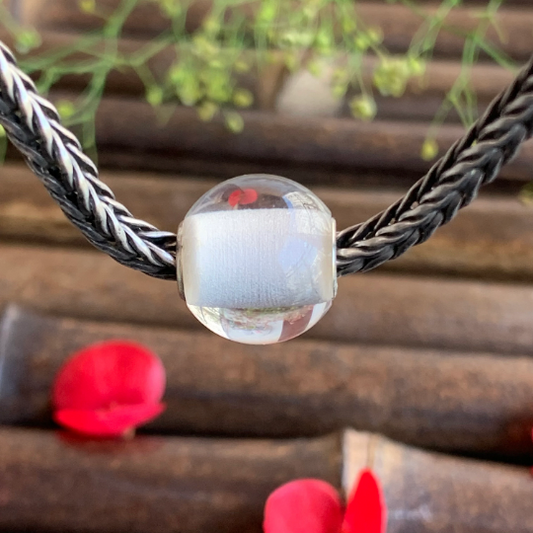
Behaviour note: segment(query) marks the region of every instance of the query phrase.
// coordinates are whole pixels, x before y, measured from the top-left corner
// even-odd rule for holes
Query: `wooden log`
[[[533,288],[528,284],[494,283],[416,276],[367,274],[344,277],[340,280],[339,293],[331,310],[309,333],[308,337],[348,342],[441,348],[468,351],[485,351],[503,354],[529,354],[533,345],[532,309]],[[87,319],[178,327],[201,327],[177,295],[175,283],[154,279],[121,266],[103,254],[94,252],[2,244],[0,248],[0,309],[13,302],[37,311]]]
[[[394,53],[405,52],[425,19],[409,8],[400,4],[384,6],[376,2],[357,2],[357,13],[367,26],[378,26],[383,30],[385,46]],[[99,17],[81,12],[77,4],[68,0],[43,0],[22,3],[21,19],[24,23],[46,29],[77,30],[86,31],[100,27],[102,22]],[[531,32],[531,11],[526,8],[504,8],[499,9],[495,17],[495,24],[488,29],[486,37],[492,45],[500,45],[506,53],[517,59],[527,60],[533,48],[533,36]],[[473,31],[479,24],[479,9],[475,7],[455,7],[445,19],[446,24],[456,29],[456,32],[444,31],[440,32],[435,45],[434,55],[450,57],[460,57],[463,51],[464,37],[460,34]],[[147,37],[159,34],[169,27],[169,20],[152,4],[139,4],[124,26],[125,34]],[[212,1],[200,0],[193,3],[188,9],[187,29],[190,33],[198,28],[212,8]],[[243,4],[237,8],[242,16],[252,17],[259,3]],[[103,12],[112,12],[118,5],[118,0],[98,0]],[[423,12],[430,15],[435,13],[436,5],[422,7]],[[495,27],[499,29],[505,37],[502,44]]]
[[[342,446],[338,436],[309,441],[242,441],[184,438],[140,437],[128,442],[76,441],[55,433],[2,428],[0,432],[2,495],[0,502],[0,527],[6,530],[117,532],[195,533],[202,531],[257,533],[261,531],[262,510],[269,493],[283,482],[300,477],[319,477],[339,487],[339,475],[342,465],[354,467],[372,465],[380,478],[389,510],[387,531],[394,533],[432,531],[453,531],[459,533],[529,532],[533,526],[533,516],[530,503],[531,481],[528,469],[447,457],[412,449],[371,436],[349,433]]]
[[[245,173],[251,170],[263,171],[267,162],[273,172],[287,172],[298,178],[321,180],[332,175],[328,167],[335,169],[334,181],[345,183],[354,180],[348,175],[355,169],[373,168],[404,176],[409,173],[423,173],[429,166],[419,155],[428,130],[428,124],[415,122],[409,125],[407,136],[405,126],[388,120],[365,124],[346,119],[313,117],[309,111],[315,108],[312,96],[303,94],[298,100],[306,102],[304,117],[245,112],[245,132],[237,137],[229,131],[220,117],[212,123],[204,124],[193,109],[169,107],[163,113],[173,115],[163,129],[151,105],[137,100],[107,99],[102,103],[97,124],[101,164],[114,167],[153,170],[224,174]],[[429,84],[422,90],[418,80],[410,84],[406,98],[398,100],[380,99],[380,118],[430,121],[439,105],[444,93],[451,85],[458,71],[458,64],[442,62],[429,64],[428,73]],[[283,77],[283,67],[278,62],[257,76],[244,76],[241,83],[255,94],[257,107],[263,110],[275,108],[276,95]],[[510,80],[510,73],[494,67],[478,66],[473,71],[473,83],[482,105]],[[141,95],[144,89],[134,72],[117,72],[110,74],[108,86],[111,92]],[[531,150],[526,146],[527,154],[504,169],[501,175],[513,179],[529,180]],[[443,153],[464,131],[458,126],[443,127],[438,140]],[[71,76],[64,79],[60,87],[82,87],[88,78]],[[60,35],[48,37],[46,33],[44,50],[71,39]],[[171,61],[169,54],[156,58],[156,72],[162,73]],[[122,44],[127,50],[137,48],[139,43],[125,40]],[[183,141],[183,123],[189,124],[187,143]],[[345,102],[339,113],[346,116],[350,113]],[[152,149],[157,151],[157,157],[150,157]],[[59,96],[75,98],[76,93]],[[199,154],[211,154],[207,159]],[[10,157],[19,155],[11,151]]]
[[[489,279],[530,280],[533,274],[533,210],[519,201],[517,195],[511,196],[492,195],[480,198],[465,210],[451,223],[441,229],[423,245],[415,247],[399,259],[385,264],[387,270],[449,274]],[[78,230],[70,224],[33,175],[25,166],[5,165],[0,180],[0,239],[59,245],[88,246],[87,242]],[[111,187],[118,197],[136,216],[149,221],[164,230],[175,231],[178,224],[195,201],[217,182],[198,178],[165,178],[154,174],[104,172],[102,178]],[[330,208],[337,221],[337,227],[341,229],[366,220],[390,205],[399,197],[400,192],[338,189],[318,187],[312,188]]]
[[[512,6],[530,6],[530,0],[504,0],[505,7]],[[462,0],[460,4],[467,6],[482,6],[486,7],[487,5],[486,0]],[[417,3],[422,5],[435,6],[435,0],[418,0]],[[377,3],[381,2],[383,0],[365,0],[368,1],[373,1]]]
[[[166,411],[147,427],[152,432],[273,437],[293,437],[321,435],[349,426],[384,434],[407,443],[447,451],[506,456],[532,456],[531,429],[533,425],[533,358],[524,357],[359,345],[300,340],[269,347],[237,345],[203,332],[180,331],[47,317],[11,307],[5,315],[0,328],[0,362],[2,366],[0,381],[0,423],[48,427],[51,423],[49,397],[55,375],[67,357],[75,351],[92,343],[112,338],[123,338],[137,341],[149,347],[161,357],[167,372]]]
[[[328,102],[326,116],[352,116],[347,102],[354,96],[351,91],[344,100],[336,98],[332,94],[333,71],[346,65],[346,57],[342,54],[324,66],[322,73],[318,78],[305,71],[288,74],[282,60],[258,67],[255,54],[245,50],[240,56],[251,66],[250,73],[237,75],[237,85],[249,89],[254,96],[253,109],[273,109],[293,115],[324,116],[324,106],[317,106],[317,100]],[[389,119],[415,121],[432,121],[447,93],[460,75],[462,66],[459,61],[434,60],[429,62],[424,77],[411,79],[407,86],[405,95],[401,99],[377,96],[378,106],[378,119]],[[482,64],[472,66],[470,85],[482,110],[494,96],[512,81],[513,73],[496,65]],[[145,97],[145,87],[135,70],[123,68],[109,72],[106,82],[105,94]],[[46,54],[62,48],[74,47],[80,36],[52,31],[41,32],[42,44],[29,55]],[[155,79],[163,83],[169,68],[179,55],[174,46],[168,46],[146,63]],[[86,87],[92,75],[66,75],[54,85],[55,89],[78,91]],[[117,41],[117,47],[120,53],[127,56],[138,51],[149,42],[144,40],[122,38]],[[376,60],[371,56],[364,58],[363,79],[367,85],[371,84]],[[0,31],[0,39],[10,46],[14,45],[12,35],[5,31]],[[93,57],[85,53],[79,52],[71,55],[70,60],[83,61]],[[447,121],[459,121],[458,114],[451,112]],[[38,72],[31,75],[36,79],[42,73]],[[102,40],[101,47],[106,45]]]
[[[516,533],[525,533],[533,529],[533,515],[530,498],[526,495],[531,493],[531,472],[527,469],[446,456],[405,447],[377,436],[346,432],[344,443],[344,481],[346,488],[350,490],[361,467],[370,467],[374,470],[382,483],[388,508],[387,533],[451,532],[458,533],[499,533],[505,531]]]
[[[349,91],[344,99],[335,98],[332,89],[336,70],[345,67],[346,59],[343,55],[322,65],[319,75],[314,75],[302,69],[287,75],[280,87],[275,106],[277,112],[307,117],[320,116],[352,117],[349,102],[355,95],[354,90]],[[400,120],[412,122],[433,120],[447,95],[461,74],[461,63],[457,61],[433,60],[427,64],[425,75],[410,80],[401,98],[386,97],[375,95],[377,106],[376,120]],[[490,101],[513,80],[514,73],[496,65],[480,63],[475,65],[470,72],[470,87],[476,95],[478,113],[481,114]],[[377,62],[374,57],[366,57],[363,62],[362,77],[366,86],[371,86],[373,75]],[[446,122],[460,122],[460,116],[453,109],[446,118]]]
[[[317,81],[312,75],[301,72],[291,75],[282,88],[285,71],[283,61],[279,61],[258,70],[253,69],[254,74],[240,75],[238,84],[252,91],[254,95],[254,108],[269,109],[276,108],[285,112],[309,116],[324,116],[324,105],[318,107],[317,100],[322,94],[322,100],[328,101],[326,116],[352,116],[348,104],[333,97],[329,84],[333,69],[326,70],[324,79]],[[378,97],[378,119],[388,119],[418,121],[431,121],[437,112],[447,91],[451,88],[461,71],[460,61],[431,61],[421,84],[421,79],[414,79],[408,84],[406,95],[400,99]],[[477,95],[479,112],[483,111],[489,101],[512,80],[513,73],[494,65],[478,64],[471,69],[471,88]],[[109,72],[106,89],[108,94],[119,94],[144,95],[144,85],[134,71],[123,68]],[[42,46],[35,51],[39,54],[60,47],[71,46],[79,36],[44,30],[41,36],[43,40]],[[148,65],[156,79],[162,80],[168,68],[175,59],[176,52],[174,47],[168,47],[152,59]],[[56,88],[79,90],[85,86],[91,77],[84,75],[67,75],[56,84]],[[147,44],[144,40],[122,38],[117,42],[121,53],[130,54]],[[372,72],[376,62],[374,58],[368,58],[363,74],[366,83],[371,84]],[[459,116],[453,110],[447,118],[448,122],[459,122]],[[6,31],[1,34],[4,41],[10,43],[13,39]],[[83,54],[77,54],[72,58],[87,59]],[[281,91],[276,105],[276,94],[281,87]],[[343,64],[342,56],[336,63]],[[255,63],[254,55],[249,62]],[[244,51],[243,56],[251,55]]]
[[[334,69],[345,66],[347,58],[342,53],[327,62],[318,78],[305,71],[288,74],[282,58],[267,65],[258,66],[256,53],[244,50],[240,56],[250,66],[250,73],[237,75],[237,85],[249,89],[254,96],[253,109],[274,109],[291,114],[304,114],[308,116],[324,116],[324,110],[317,106],[317,99],[326,100],[331,110],[327,116],[352,116],[347,102],[354,95],[351,91],[344,100],[333,97],[332,87]],[[378,119],[397,119],[413,121],[432,121],[447,93],[460,75],[462,67],[460,61],[433,60],[428,63],[424,77],[411,79],[407,85],[405,94],[401,99],[377,96],[378,106]],[[482,110],[492,98],[512,81],[514,73],[497,65],[480,63],[473,66],[470,75],[470,85]],[[145,87],[135,70],[122,67],[108,72],[105,94],[145,96]],[[42,41],[40,46],[31,52],[30,56],[50,53],[63,48],[74,47],[80,36],[66,33],[44,30],[40,35]],[[155,79],[163,82],[170,66],[180,57],[174,46],[168,46],[146,63]],[[66,75],[54,85],[55,89],[78,91],[86,87],[92,75]],[[122,38],[117,41],[118,52],[126,56],[133,54],[148,44],[146,40]],[[362,75],[365,83],[370,86],[377,59],[369,56],[364,58]],[[71,61],[85,61],[93,58],[88,53],[78,52],[70,56]],[[5,30],[0,30],[0,40],[13,47],[13,36]],[[447,119],[457,122],[459,118],[453,111]],[[32,74],[36,80],[41,73],[37,72]],[[102,40],[100,48],[104,49],[106,41]]]
[[[382,4],[361,2],[357,5],[357,10],[362,20],[367,24],[380,27],[383,33],[385,47],[394,52],[404,52],[408,50],[413,38],[422,25],[422,18],[406,6],[399,4],[388,6],[384,9]],[[489,43],[501,48],[505,53],[518,60],[527,61],[531,55],[533,47],[533,36],[530,30],[532,14],[530,5],[526,8],[500,8],[494,18],[495,23],[505,37],[501,39],[495,26],[490,27],[485,36]],[[434,55],[443,57],[461,57],[465,43],[464,35],[476,29],[480,23],[479,14],[479,9],[467,7],[452,8],[444,23],[455,31],[440,31],[435,44]],[[428,15],[434,15],[440,4],[434,4],[423,8],[423,12]]]
[[[420,157],[420,150],[428,132],[427,123],[413,123],[408,126],[400,122],[377,121],[365,123],[349,119],[293,117],[258,111],[243,111],[244,131],[237,135],[229,131],[220,118],[207,123],[201,121],[194,109],[179,107],[173,109],[165,126],[161,127],[151,106],[139,101],[110,98],[101,101],[96,120],[96,135],[100,161],[103,165],[142,170],[158,170],[178,172],[209,173],[215,176],[253,172],[292,173],[307,177],[309,183],[318,170],[328,169],[336,182],[358,184],[357,173],[370,169],[374,171],[402,176],[425,173],[430,165]],[[518,157],[502,169],[501,177],[514,180],[529,180],[533,161],[533,145],[526,144]],[[439,131],[437,139],[442,153],[465,132],[459,125],[445,125]]]
[[[0,501],[0,528],[10,531],[60,531],[158,533],[197,533],[201,531],[260,533],[264,502],[271,491],[284,482],[300,477],[319,477],[339,487],[341,453],[338,435],[312,440],[280,441],[244,441],[184,438],[138,437],[130,441],[83,441],[62,433],[1,428],[0,435],[2,494]]]
[[[255,96],[251,108],[264,109],[273,109],[276,94],[285,72],[284,63],[276,62],[258,68],[255,54],[244,50],[241,55],[241,59],[250,65],[250,71],[246,73],[240,73],[236,75],[236,82],[237,86],[248,89]],[[135,70],[121,66],[121,68],[109,71],[106,80],[105,94],[137,96],[145,99],[146,87]],[[81,36],[54,31],[45,31],[40,33],[41,42],[40,46],[30,52],[28,57],[52,54],[62,49],[76,49],[76,44]],[[172,64],[179,60],[179,53],[174,46],[168,46],[150,59],[145,65],[152,73],[155,79],[161,84],[165,83],[165,78]],[[70,95],[73,99],[84,89],[92,78],[91,74],[70,74],[64,76],[53,86],[55,90],[69,90],[74,93]],[[116,40],[117,52],[128,57],[142,50],[149,43],[145,40],[123,38]],[[80,63],[94,59],[94,55],[80,51],[68,55],[69,61]],[[0,39],[9,46],[16,50],[13,35],[0,27]],[[91,48],[92,52],[104,51],[106,43],[103,39],[98,45]],[[32,72],[32,78],[36,80],[41,76],[41,71]]]

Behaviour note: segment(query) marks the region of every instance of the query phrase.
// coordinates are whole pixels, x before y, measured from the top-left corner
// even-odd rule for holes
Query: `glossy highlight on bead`
[[[267,344],[289,340],[303,333],[317,323],[328,310],[336,293],[335,240],[335,222],[329,210],[319,198],[306,188],[286,178],[261,174],[241,176],[219,184],[200,198],[187,214],[178,231],[179,250],[177,265],[180,290],[191,312],[207,327],[224,338],[249,344]]]

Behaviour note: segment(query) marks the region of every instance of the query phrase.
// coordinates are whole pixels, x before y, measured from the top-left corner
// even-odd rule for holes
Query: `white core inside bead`
[[[329,214],[309,209],[262,208],[258,209],[241,209],[193,214],[184,220],[182,229],[181,258],[185,297],[188,305],[203,307],[241,309],[246,308],[263,309],[310,305],[329,301],[333,298],[336,275],[334,271],[334,221]]]

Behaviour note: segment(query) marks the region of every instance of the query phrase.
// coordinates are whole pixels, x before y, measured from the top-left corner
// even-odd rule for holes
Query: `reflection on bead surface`
[[[335,245],[335,223],[328,208],[308,189],[288,179],[267,175],[248,175],[229,180],[217,186],[200,198],[189,212],[179,228],[178,278],[182,293],[191,312],[209,329],[225,338],[249,344],[268,344],[291,339],[311,328],[328,310],[336,292]]]

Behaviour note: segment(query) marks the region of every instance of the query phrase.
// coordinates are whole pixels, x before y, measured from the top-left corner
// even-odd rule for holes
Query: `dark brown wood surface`
[[[500,533],[504,532],[525,533],[533,529],[533,514],[531,510],[531,473],[529,468],[508,466],[447,456],[399,445],[375,435],[347,432],[344,441],[344,477],[349,489],[361,468],[370,466],[375,472],[383,485],[388,511],[387,533],[433,533],[442,532],[465,533]]]
[[[358,2],[358,14],[367,26],[377,26],[383,29],[385,46],[393,52],[403,52],[407,50],[412,39],[423,23],[424,18],[401,4],[387,5],[385,10],[382,2]],[[101,18],[81,12],[78,5],[70,0],[50,0],[26,1],[21,3],[22,22],[42,28],[68,30],[87,30],[101,27]],[[495,17],[495,23],[503,36],[502,44],[495,28],[490,26],[486,36],[493,44],[500,43],[504,50],[513,57],[524,60],[528,58],[533,48],[533,36],[531,32],[531,13],[527,8],[500,9]],[[441,31],[435,45],[435,54],[460,57],[463,51],[464,39],[460,32],[470,32],[479,25],[479,9],[468,7],[452,10],[445,22],[456,29],[456,33]],[[135,10],[125,26],[127,34],[138,36],[153,36],[168,28],[169,23],[153,3],[142,4]],[[187,29],[192,31],[199,27],[213,6],[212,1],[200,0],[193,3],[188,12]],[[250,16],[257,8],[259,2],[249,2],[237,7],[242,14]],[[118,0],[99,0],[99,4],[104,12],[111,12],[119,5]],[[426,13],[434,13],[437,8],[433,6],[424,8]]]
[[[250,65],[250,72],[237,74],[236,79],[238,86],[250,90],[255,98],[251,108],[272,109],[275,97],[283,78],[285,68],[283,63],[275,61],[258,70],[255,55],[250,51],[244,50],[241,58]],[[103,38],[99,44],[89,48],[90,54],[85,50],[77,51],[77,45],[83,35],[44,30],[40,35],[40,45],[28,53],[29,57],[53,54],[60,50],[73,50],[68,56],[68,61],[80,63],[94,59],[94,54],[105,51],[106,42]],[[105,93],[139,97],[145,99],[146,87],[133,68],[123,67],[110,70],[106,78]],[[168,46],[152,57],[145,65],[152,73],[155,79],[162,83],[170,67],[179,57],[174,46]],[[63,75],[55,84],[53,88],[73,91],[72,97],[78,96],[92,78],[92,74],[71,74]],[[149,41],[123,38],[116,41],[117,53],[127,57],[145,48]],[[488,84],[480,83],[478,74],[473,76],[474,83],[478,84],[481,98],[489,92],[493,92],[502,85],[506,76],[506,70],[496,69],[500,71],[495,73],[494,81]],[[442,85],[445,77],[453,74],[446,65],[438,65],[431,70],[436,73],[435,79],[437,84]],[[0,40],[16,51],[17,47],[13,34],[0,26]],[[37,80],[43,72],[38,70],[30,75]]]
[[[492,283],[434,277],[366,274],[341,279],[337,297],[332,308],[320,323],[308,332],[308,337],[338,341],[493,352],[503,354],[529,354],[533,345],[532,308],[533,288],[526,284]],[[201,328],[177,294],[177,286],[171,282],[163,282],[125,268],[102,254],[96,252],[32,246],[0,245],[0,310],[10,303],[17,303],[34,310],[67,316],[103,321],[126,322],[185,328]]]
[[[282,483],[300,477],[318,477],[340,486],[341,450],[338,436],[312,440],[279,441],[225,440],[185,438],[139,437],[130,441],[87,441],[63,433],[0,428],[0,476],[2,480],[0,504],[0,528],[5,531],[67,531],[133,533],[195,533],[222,532],[260,533],[264,503],[269,493]]]
[[[325,434],[349,426],[382,433],[405,442],[448,451],[533,457],[531,430],[533,423],[533,358],[432,350],[411,349],[300,340],[269,347],[257,347],[234,344],[206,332],[182,331],[44,317],[10,307],[0,327],[0,362],[2,369],[0,384],[0,423],[46,426],[50,424],[49,396],[55,374],[68,356],[88,344],[112,338],[125,338],[143,343],[160,356],[167,372],[166,412],[148,426],[151,432],[277,437]]]
[[[533,209],[518,202],[518,189],[532,177],[533,146],[529,143],[488,192],[433,238],[378,272],[341,279],[338,298],[328,315],[303,338],[270,348],[234,345],[202,329],[177,296],[176,286],[135,273],[88,248],[29,172],[15,166],[0,169],[0,312],[6,313],[0,323],[0,505],[1,531],[260,533],[262,505],[270,491],[284,481],[305,476],[319,477],[349,489],[360,467],[372,466],[383,484],[389,510],[388,533],[525,533],[533,530],[530,469],[478,461],[413,448],[372,435],[341,431],[345,426],[379,432],[404,443],[459,454],[526,463],[533,459],[533,285]],[[380,99],[378,120],[368,124],[349,119],[346,100],[324,117],[314,113],[311,92],[298,95],[308,101],[304,118],[280,110],[280,98],[299,73],[288,73],[278,61],[270,71],[244,76],[240,82],[256,94],[257,109],[242,112],[246,127],[241,135],[230,134],[220,117],[206,125],[191,108],[167,106],[168,122],[162,128],[152,108],[143,101],[143,86],[131,71],[112,74],[96,121],[99,166],[114,169],[103,176],[134,214],[173,232],[192,203],[217,180],[255,171],[285,175],[312,186],[332,209],[340,229],[368,218],[391,203],[431,166],[419,157],[432,115],[459,73],[463,39],[443,31],[423,84],[413,79],[402,100]],[[132,441],[90,443],[50,429],[49,387],[60,364],[75,350],[93,341],[121,337],[142,341],[160,355],[168,372],[167,411]],[[17,3],[23,22],[34,22],[43,33],[43,51],[68,43],[95,22],[80,12],[77,1],[35,0]],[[358,2],[363,21],[384,28],[386,47],[404,53],[422,20],[402,6],[381,1]],[[512,1],[497,14],[505,52],[524,62],[533,48],[531,5]],[[154,3],[145,3],[130,19],[120,49],[134,51],[165,24]],[[480,108],[512,78],[509,72],[482,61],[471,70]],[[447,21],[468,30],[476,24],[480,3],[468,2]],[[453,115],[437,138],[441,154],[464,132]],[[65,78],[53,98],[74,98],[87,78]],[[198,27],[212,3],[200,1],[190,11],[188,31]],[[166,50],[149,65],[160,76],[172,59]],[[371,76],[373,59],[365,60],[365,77]],[[6,424],[40,427],[34,430],[9,428]],[[103,0],[107,7],[117,6],[117,0]],[[488,38],[498,41],[494,28]]]
[[[399,98],[380,96],[379,91],[375,92],[374,96],[377,104],[377,120],[391,120],[409,122],[425,122],[432,123],[448,93],[461,75],[462,67],[459,61],[451,59],[442,59],[434,58],[426,64],[424,76],[411,78],[406,87],[405,93]],[[476,103],[472,106],[478,108],[479,116],[484,111],[490,101],[502,90],[511,83],[514,76],[513,72],[493,63],[479,62],[469,70],[469,86],[476,96]],[[367,86],[372,86],[372,79],[376,62],[375,58],[367,57],[363,64],[363,78]],[[355,95],[355,91],[349,90],[344,103],[337,116],[352,117],[348,101]],[[313,94],[306,95],[305,84],[302,84],[300,98],[307,101],[308,115],[313,116],[313,104],[314,98]],[[460,118],[456,112],[452,110],[446,118],[446,122],[460,122]],[[279,90],[283,95],[284,85],[280,84]]]
[[[420,153],[428,132],[428,123],[414,122],[407,127],[403,121],[378,121],[365,123],[349,118],[319,117],[297,117],[257,110],[243,111],[244,131],[238,134],[229,131],[220,115],[209,122],[201,121],[195,109],[172,105],[163,106],[162,113],[168,120],[162,125],[153,107],[142,100],[131,98],[106,97],[101,102],[96,118],[96,136],[99,167],[120,170],[153,171],[164,173],[206,175],[218,178],[227,178],[250,173],[268,173],[280,175],[311,185],[323,184],[351,187],[377,185],[384,187],[397,186],[407,187],[427,172],[432,164],[421,158]],[[530,180],[530,170],[533,159],[533,145],[526,142],[517,158],[503,168],[495,187],[505,190]],[[457,124],[445,124],[439,130],[437,137],[440,156],[465,133],[464,128]],[[10,146],[7,158],[20,160],[20,154]],[[54,101],[72,97],[72,93],[54,94]]]
[[[319,477],[339,487],[341,469],[348,486],[360,467],[371,465],[380,477],[389,509],[388,533],[400,533],[450,531],[461,533],[529,532],[533,526],[530,508],[531,482],[529,469],[448,457],[409,448],[371,435],[347,432],[342,443],[338,435],[315,440],[259,441],[158,437],[142,437],[126,442],[87,442],[62,433],[2,428],[0,432],[2,495],[0,502],[0,527],[7,531],[54,531],[191,533],[226,532],[257,533],[261,531],[262,508],[269,493],[283,482],[301,477]]]
[[[162,128],[151,105],[135,100],[110,98],[102,100],[96,120],[96,131],[100,163],[106,166],[178,172],[208,173],[215,176],[230,177],[234,175],[257,172],[268,172],[284,175],[309,183],[333,183],[353,186],[361,183],[358,176],[371,169],[393,184],[398,176],[422,176],[431,166],[420,157],[420,150],[428,132],[428,123],[410,123],[408,129],[403,122],[377,121],[366,123],[347,118],[343,119],[318,117],[303,118],[258,111],[243,111],[244,131],[237,135],[229,131],[219,117],[207,123],[200,120],[195,110],[183,107],[166,107],[168,119]],[[533,144],[526,143],[518,157],[502,169],[501,178],[526,181],[530,180],[533,161]],[[437,139],[441,153],[452,145],[465,132],[461,125],[444,125],[439,131]]]
[[[489,279],[531,280],[533,272],[533,207],[520,202],[517,191],[514,195],[486,195],[462,211],[458,217],[440,230],[423,245],[415,247],[397,260],[385,264],[381,269],[435,274],[439,273]],[[28,168],[22,166],[6,165],[0,171],[0,239],[23,242],[69,246],[90,246],[81,234],[66,218]],[[103,172],[102,178],[116,194],[117,198],[139,218],[146,220],[167,231],[176,231],[178,224],[195,201],[218,181],[210,179],[168,176],[146,173]],[[356,189],[339,189],[317,186],[312,189],[328,205],[336,219],[338,229],[343,229],[373,216],[390,205],[399,198],[403,191]]]
[[[195,110],[169,105],[162,113],[170,118],[164,128],[151,106],[141,100],[144,90],[136,74],[127,69],[111,73],[108,82],[108,94],[136,96],[131,100],[124,98],[106,98],[102,104],[97,122],[97,140],[102,166],[186,173],[203,173],[228,177],[232,175],[265,170],[283,174],[305,182],[331,182],[349,185],[362,183],[357,174],[382,173],[394,184],[401,178],[411,182],[429,169],[429,164],[420,157],[422,144],[427,135],[429,126],[445,95],[461,71],[460,62],[448,60],[432,61],[423,80],[412,80],[403,99],[379,98],[379,119],[369,124],[352,120],[346,101],[328,117],[315,117],[312,93],[302,92],[300,99],[306,102],[306,118],[271,113],[283,89],[288,76],[280,62],[254,74],[243,76],[239,83],[249,88],[255,94],[257,110],[242,112],[246,128],[240,136],[229,132],[221,116],[207,124],[199,119]],[[472,69],[472,89],[476,92],[480,111],[512,78],[512,73],[496,66],[481,64]],[[502,177],[514,180],[530,180],[531,149],[527,145],[522,156],[502,171]],[[441,128],[437,139],[441,155],[464,131],[461,125],[451,124]],[[43,51],[71,42],[74,36],[44,31]],[[156,76],[162,76],[172,60],[173,51],[167,50],[156,57],[150,65]],[[89,78],[66,76],[57,88],[79,91]],[[123,38],[119,43],[121,48],[132,51],[146,42]],[[367,82],[371,75],[373,60],[369,58],[366,73]],[[66,8],[79,12],[78,4],[67,1]],[[77,93],[62,93],[57,98],[73,98]],[[375,11],[377,4],[367,5],[370,11]],[[62,8],[57,4],[49,13]],[[451,119],[456,122],[458,117],[452,113]],[[158,10],[150,4],[151,13]],[[386,6],[393,11],[399,6]],[[17,156],[10,150],[9,156]]]
[[[379,120],[432,121],[446,95],[461,74],[462,68],[460,62],[448,59],[428,61],[424,75],[410,79],[402,98],[381,97],[376,95]],[[244,50],[240,58],[252,67],[249,73],[237,75],[237,85],[249,89],[254,95],[253,109],[277,110],[288,86],[302,72],[288,73],[282,57],[258,68],[256,55],[252,51]],[[470,87],[475,93],[480,112],[494,96],[511,82],[514,76],[513,72],[491,63],[479,63],[472,67],[470,73]],[[106,82],[106,94],[126,95],[144,98],[146,89],[138,75],[133,69],[122,67],[109,72]],[[42,43],[29,55],[45,55],[61,48],[74,47],[81,35],[44,30],[40,35]],[[153,57],[147,64],[155,79],[163,82],[169,68],[179,55],[174,46],[169,46]],[[311,116],[317,116],[316,105],[317,89],[308,83],[312,77],[299,84],[297,97],[299,112]],[[323,68],[320,85],[330,86],[321,90],[325,94],[329,94],[331,100],[335,101],[331,90],[332,78],[334,70],[345,65],[347,60],[345,54],[339,53],[330,58]],[[85,88],[92,76],[84,74],[70,75],[61,77],[53,87],[57,89],[79,91]],[[148,44],[147,40],[122,38],[117,41],[117,50],[126,56],[140,50]],[[336,102],[330,116],[351,117],[348,101],[355,95],[350,90],[345,99]],[[363,78],[367,86],[371,84],[376,61],[372,56],[363,58]],[[11,34],[4,30],[0,30],[0,39],[13,48],[17,45]],[[77,51],[69,56],[70,61],[86,61],[93,57],[89,54]],[[291,109],[295,101],[291,100],[282,108],[283,113],[295,114]],[[447,119],[452,122],[459,122],[458,114],[452,112]],[[37,78],[41,73],[32,73],[33,78]],[[100,48],[105,49],[103,39]]]

